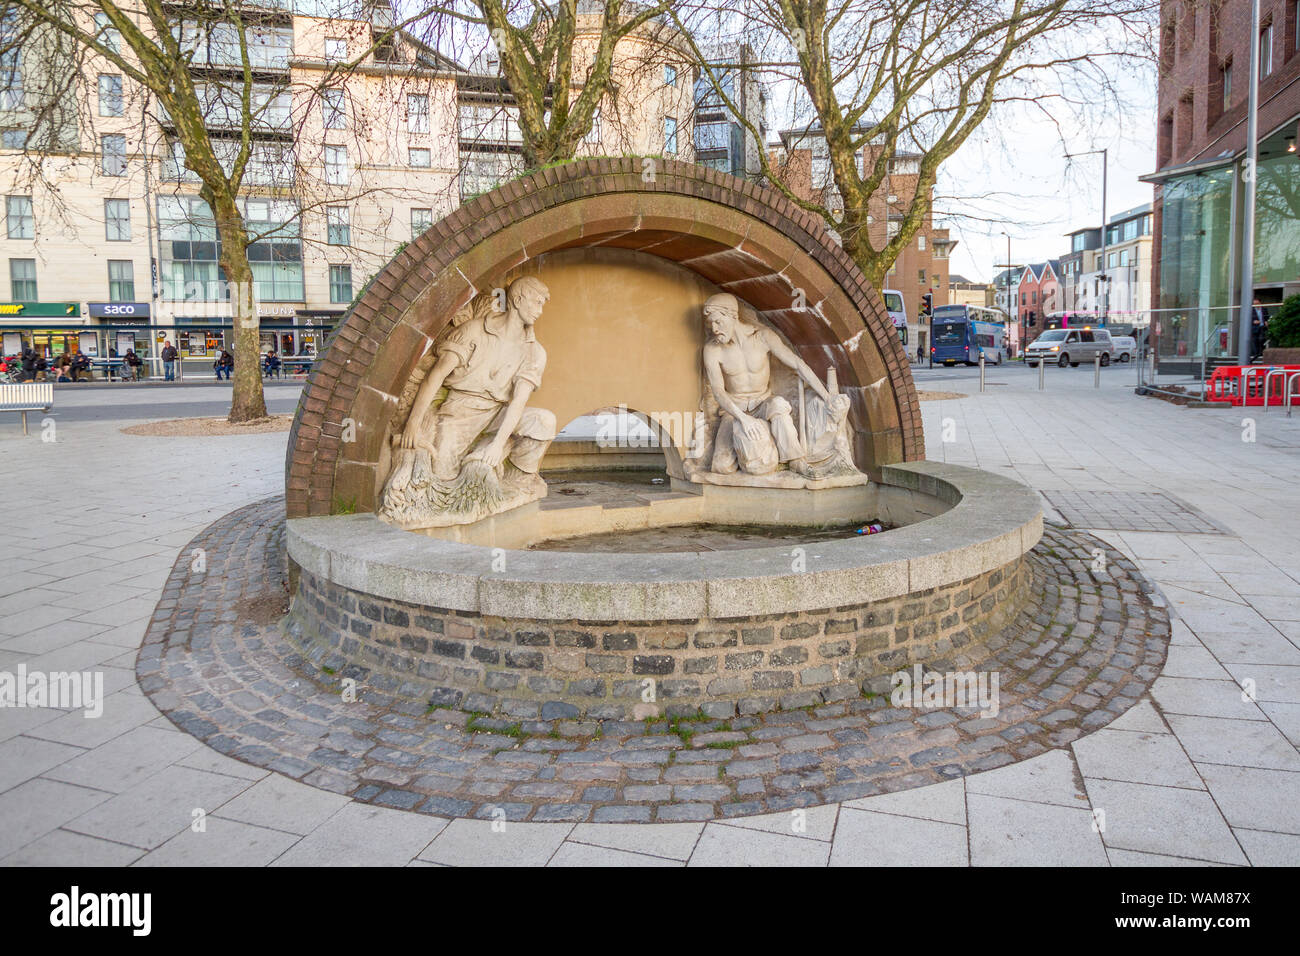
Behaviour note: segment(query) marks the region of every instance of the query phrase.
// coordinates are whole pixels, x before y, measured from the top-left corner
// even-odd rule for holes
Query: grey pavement
[[[1132,368],[1108,368],[1097,391],[1091,369],[1046,369],[1047,391],[1037,391],[1037,373],[1014,367],[990,370],[984,395],[972,370],[917,370],[921,388],[971,393],[967,398],[923,403],[928,457],[990,469],[1049,493],[1123,492],[1168,495],[1214,521],[1202,531],[1131,531],[1118,519],[1095,533],[1131,557],[1164,591],[1174,618],[1173,642],[1165,669],[1143,701],[1107,728],[1028,761],[936,785],[806,810],[703,824],[533,824],[443,819],[358,803],[235,761],[209,749],[162,717],[134,682],[134,659],[161,587],[181,547],[220,515],[282,490],[285,434],[161,439],[122,435],[117,424],[189,414],[189,406],[214,404],[210,388],[59,390],[54,442],[22,437],[16,416],[0,416],[0,466],[7,516],[0,551],[0,671],[102,671],[107,697],[101,718],[46,708],[0,708],[0,864],[129,865],[133,864],[602,865],[1294,865],[1300,861],[1300,513],[1296,507],[1300,425],[1275,409],[1186,409],[1132,395]],[[272,386],[292,406],[294,386]]]

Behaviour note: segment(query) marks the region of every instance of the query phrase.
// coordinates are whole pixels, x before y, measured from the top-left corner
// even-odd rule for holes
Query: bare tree
[[[398,59],[403,27],[391,15],[377,20],[359,7],[337,11],[367,27],[343,55],[314,73],[306,89],[288,68],[293,31],[285,26],[287,14],[270,3],[239,0],[121,0],[6,0],[0,7],[5,27],[0,54],[26,53],[33,61],[24,72],[40,88],[25,90],[25,146],[31,170],[40,173],[53,151],[100,153],[101,172],[118,163],[124,171],[128,155],[162,154],[162,179],[194,184],[206,210],[180,206],[175,218],[213,232],[222,282],[213,273],[193,277],[201,298],[212,299],[214,287],[228,303],[233,324],[235,365],[230,421],[241,422],[266,416],[260,368],[259,323],[250,246],[269,243],[273,258],[278,247],[301,246],[303,213],[339,207],[372,191],[367,185],[347,182],[345,154],[308,155],[302,131],[316,115],[330,129],[330,115],[345,109],[343,82],[368,57]],[[131,149],[121,120],[112,128],[123,131],[99,139],[92,134],[96,118],[83,107],[90,101],[81,79],[110,71],[121,85],[99,89],[100,116],[124,116],[126,108],[103,111],[105,97],[140,105],[139,123],[130,130]],[[407,51],[413,69],[446,69],[430,50]]]
[[[1049,127],[1069,107],[1117,108],[1110,66],[1148,55],[1156,0],[725,0],[692,4],[688,0],[675,8],[685,33],[699,33],[700,24],[724,18],[749,36],[761,38],[765,51],[756,66],[773,83],[791,88],[798,120],[792,146],[825,142],[824,180],[812,173],[813,194],[794,188],[785,169],[763,152],[763,169],[770,182],[801,206],[824,217],[869,280],[879,288],[893,263],[927,221],[939,168],[985,121],[999,104],[1028,103],[1039,109]],[[919,156],[905,181],[913,188],[877,222],[869,202],[888,182],[897,156]],[[728,96],[717,80],[726,65],[704,69],[719,96]],[[753,136],[759,131],[727,102]]]
[[[533,169],[575,157],[591,133],[618,116],[618,110],[609,108],[620,92],[620,68],[615,50],[621,42],[637,34],[649,38],[653,45],[680,42],[676,29],[665,15],[672,5],[669,0],[644,4],[621,0],[560,0],[550,3],[527,0],[470,0],[425,6],[423,13],[426,25],[455,21],[478,32],[470,34],[491,45],[493,54],[480,60],[499,70],[502,81],[498,92],[509,98],[513,122],[517,122],[523,170]]]

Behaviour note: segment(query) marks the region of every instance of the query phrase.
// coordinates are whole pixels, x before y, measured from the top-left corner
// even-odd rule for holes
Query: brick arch
[[[921,417],[908,361],[879,294],[816,218],[773,191],[702,166],[659,159],[651,177],[639,158],[580,160],[533,173],[464,204],[407,246],[374,279],[329,340],[305,386],[289,438],[286,467],[286,496],[288,517],[374,510],[377,485],[386,466],[389,426],[414,368],[453,315],[474,293],[504,284],[522,264],[546,252],[588,246],[621,247],[673,261],[737,295],[786,336],[818,375],[833,366],[844,391],[853,399],[851,415],[858,464],[874,474],[885,464],[925,457]]]

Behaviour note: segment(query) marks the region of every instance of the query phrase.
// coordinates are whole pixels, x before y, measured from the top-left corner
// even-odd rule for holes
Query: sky
[[[1108,120],[1067,135],[1065,144],[1056,127],[1040,115],[1021,109],[990,118],[941,169],[935,204],[935,226],[947,225],[960,243],[954,251],[949,270],[975,281],[989,281],[1008,255],[1006,233],[1010,233],[1012,262],[1019,264],[1060,257],[1069,251],[1066,233],[1100,224],[1102,211],[1102,155],[1084,155],[1068,161],[1063,154],[1108,148],[1107,217],[1153,201],[1152,186],[1136,177],[1155,171],[1156,70],[1153,63],[1124,80],[1126,111],[1107,110]]]

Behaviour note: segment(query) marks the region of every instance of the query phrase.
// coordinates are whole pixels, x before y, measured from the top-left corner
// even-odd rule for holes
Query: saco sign
[[[135,303],[88,303],[90,317],[129,318],[146,318],[150,316],[150,303],[145,302]]]

